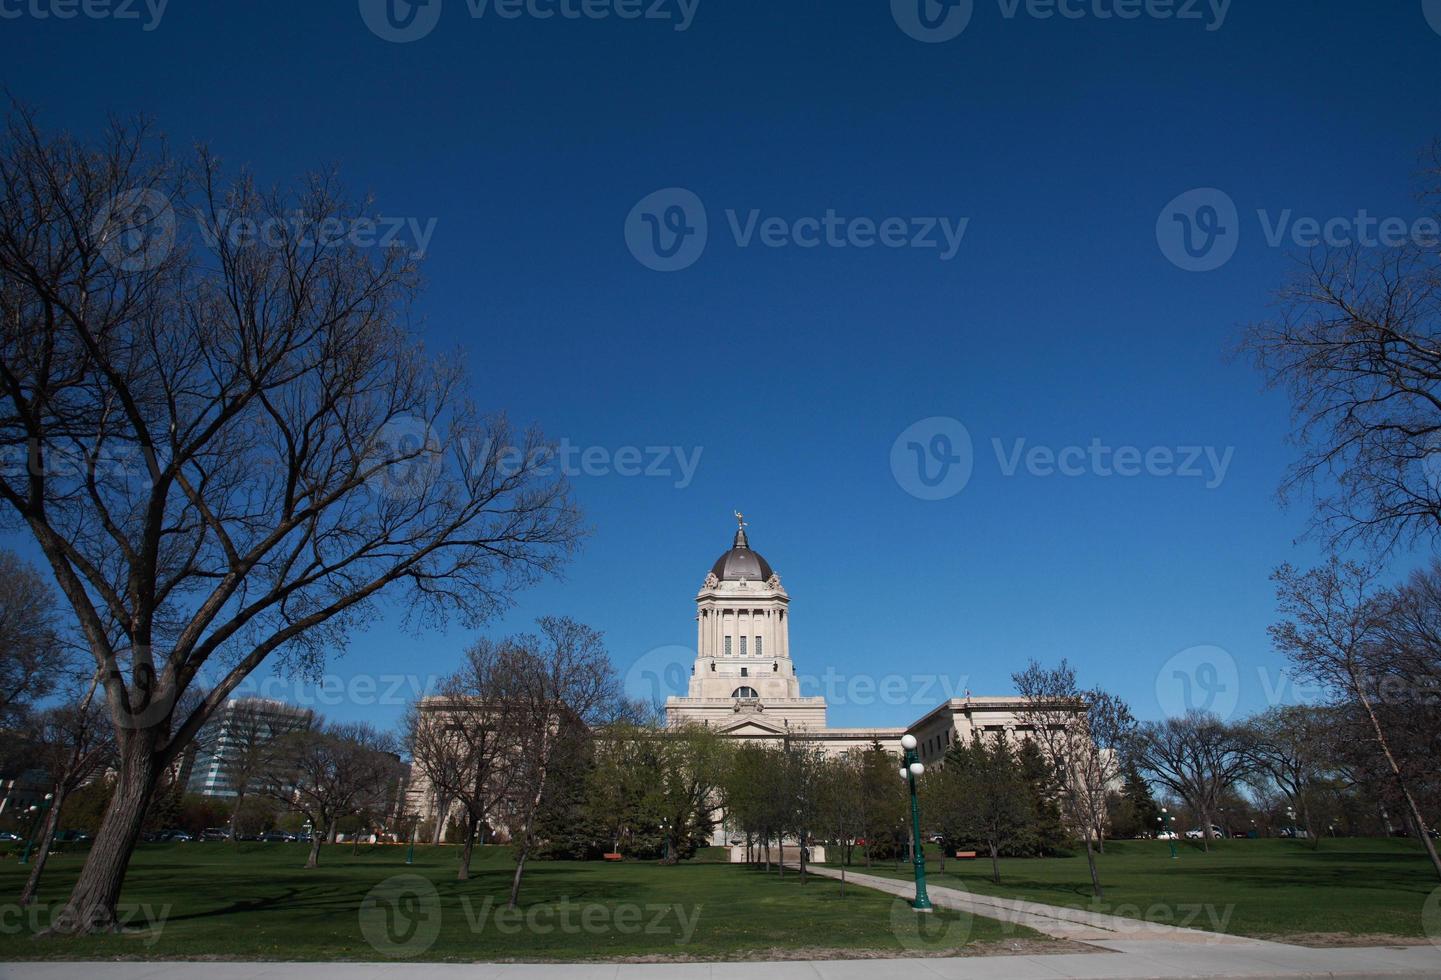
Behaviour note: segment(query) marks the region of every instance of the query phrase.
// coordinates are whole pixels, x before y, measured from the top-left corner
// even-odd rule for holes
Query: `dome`
[[[744,528],[737,529],[732,548],[721,556],[713,566],[711,572],[721,581],[744,581],[764,583],[772,577],[773,571],[764,558],[758,553],[750,550]]]

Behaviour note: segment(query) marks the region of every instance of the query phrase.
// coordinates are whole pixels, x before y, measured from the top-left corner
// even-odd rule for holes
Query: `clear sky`
[[[158,20],[138,2],[139,19],[54,18],[56,0],[0,0],[0,80],[50,126],[94,134],[109,114],[149,113],[180,148],[197,139],[270,182],[332,163],[384,213],[433,224],[418,314],[429,346],[467,348],[476,398],[592,455],[574,487],[594,533],[564,579],[522,594],[497,631],[521,629],[540,613],[568,614],[600,628],[637,694],[694,646],[693,595],[745,510],[752,543],[782,575],[792,598],[794,657],[814,692],[832,695],[832,725],[906,724],[950,691],[1005,694],[1026,658],[1072,659],[1083,679],[1121,692],[1144,718],[1175,708],[1186,684],[1224,691],[1216,707],[1246,711],[1287,695],[1264,630],[1274,615],[1268,572],[1281,561],[1313,562],[1315,547],[1296,543],[1306,512],[1278,507],[1273,494],[1287,460],[1288,404],[1228,354],[1241,325],[1264,314],[1298,254],[1295,218],[1415,217],[1417,153],[1441,131],[1441,14],[1418,1],[1269,3],[1131,5],[1138,18],[1110,17],[1119,0],[1070,0],[1079,17],[1039,17],[1047,5],[978,0],[958,37],[926,44],[904,0],[644,0],[659,17],[620,18],[627,1],[591,0],[591,16],[564,17],[558,0],[473,17],[465,0],[390,11],[428,35],[397,44],[368,28],[385,3],[172,0]],[[380,622],[329,664],[350,693],[319,701],[327,715],[390,722],[401,712],[390,676],[447,672],[469,636],[461,629],[415,636]],[[1200,236],[1219,224],[1236,254],[1214,270],[1187,272],[1168,203],[1194,188],[1213,188],[1188,215]],[[704,253],[676,272],[645,250],[651,222],[684,217],[694,243],[697,200],[708,218]],[[929,418],[956,419],[973,444],[969,482],[935,501],[913,464],[961,454],[955,424]],[[693,474],[667,453],[664,476],[618,475],[634,461],[625,447],[681,447]],[[869,232],[856,218],[893,228],[893,241],[930,240],[939,247],[855,247]],[[1117,447],[1153,451],[1151,473],[1114,475]],[[1074,475],[1049,474],[1035,446],[1059,453]],[[315,692],[284,684],[271,690],[301,701]],[[1194,8],[1199,20],[1149,15]],[[962,15],[927,0],[927,15]]]

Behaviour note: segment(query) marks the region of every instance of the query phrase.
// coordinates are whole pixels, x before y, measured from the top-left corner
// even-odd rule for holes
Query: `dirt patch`
[[[1267,935],[1260,935],[1256,937],[1268,941],[1315,948],[1377,947],[1411,947],[1428,945],[1431,941],[1424,937],[1405,937],[1383,934],[1354,934],[1316,932],[1310,933]]]

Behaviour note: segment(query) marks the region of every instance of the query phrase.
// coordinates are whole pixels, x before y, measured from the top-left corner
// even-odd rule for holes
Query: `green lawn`
[[[937,952],[997,940],[1035,937],[1035,933],[989,920],[948,913],[922,919],[881,893],[851,886],[843,900],[836,882],[813,876],[807,884],[739,866],[697,862],[666,868],[653,863],[532,862],[528,867],[519,918],[499,918],[513,865],[508,848],[478,848],[472,881],[454,882],[455,848],[418,848],[413,868],[406,868],[404,847],[364,848],[354,856],[346,845],[325,848],[320,869],[304,871],[305,845],[194,843],[139,847],[122,898],[122,914],[131,916],[126,934],[83,939],[33,940],[30,935],[64,899],[79,867],[81,854],[54,858],[34,917],[15,906],[24,870],[13,855],[0,860],[0,960],[36,958],[193,957],[304,960],[327,959],[524,960],[671,957],[730,959],[821,949],[861,955]]]
[[[1252,936],[1319,934],[1423,936],[1422,906],[1439,883],[1420,845],[1410,840],[1325,838],[1316,852],[1305,842],[1272,839],[1214,841],[1209,855],[1192,842],[1178,842],[1179,857],[1172,861],[1167,843],[1159,841],[1111,841],[1098,862],[1105,899],[1092,900],[1085,854],[1059,858],[1001,859],[1001,885],[990,883],[990,860],[948,861],[946,872],[939,872],[939,855],[931,848],[927,854],[928,881],[938,885],[962,885],[973,892],[1092,909],[1107,913]],[[910,865],[876,864],[872,873],[911,878]],[[855,869],[864,871],[857,852]]]

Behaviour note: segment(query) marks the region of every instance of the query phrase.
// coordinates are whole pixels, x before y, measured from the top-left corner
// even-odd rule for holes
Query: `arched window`
[[[742,686],[733,691],[732,697],[737,699],[748,698],[753,699],[759,697],[758,693],[752,688],[747,686]]]

